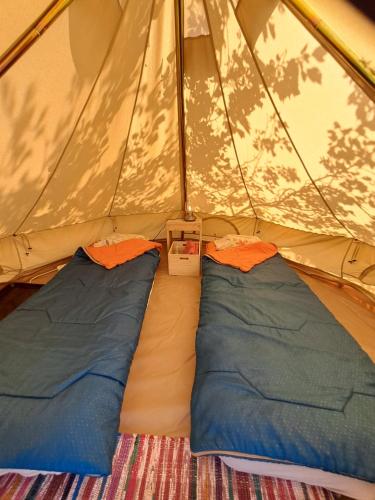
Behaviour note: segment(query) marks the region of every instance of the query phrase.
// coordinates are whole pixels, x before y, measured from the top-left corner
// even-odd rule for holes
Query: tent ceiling
[[[217,215],[248,217],[294,229],[332,236],[353,238],[375,246],[374,152],[375,138],[375,104],[286,7],[279,0],[185,0],[184,85],[187,193],[195,211]],[[0,81],[0,150],[2,181],[0,185],[0,222],[0,237],[49,229],[108,217],[167,213],[182,209],[179,157],[175,20],[174,0],[74,0],[53,25],[7,73]],[[15,24],[15,5],[24,3],[5,0],[8,28],[2,32],[0,43],[5,44],[43,8],[46,2],[26,2],[24,11]]]

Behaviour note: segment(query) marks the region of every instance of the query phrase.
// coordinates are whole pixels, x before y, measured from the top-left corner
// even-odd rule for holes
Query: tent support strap
[[[74,0],[54,0],[17,40],[0,56],[0,77],[4,75],[13,65],[35,42],[53,23],[72,2]]]
[[[181,198],[182,210],[185,210],[187,202],[186,175],[186,162],[185,139],[185,123],[184,100],[184,0],[175,0],[174,4],[175,8],[175,26],[176,48],[176,63],[177,85],[178,126],[179,132],[179,140],[180,152],[179,156],[181,185]]]

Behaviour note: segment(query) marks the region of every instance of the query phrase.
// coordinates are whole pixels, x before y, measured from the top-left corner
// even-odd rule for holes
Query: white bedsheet
[[[63,472],[47,471],[32,470],[26,469],[0,469],[0,476],[11,473],[18,474],[19,474],[25,477],[30,477],[41,474],[44,475],[50,475],[48,474],[56,475],[63,474]]]
[[[232,468],[239,471],[254,474],[275,477],[295,481],[302,482],[310,485],[322,487],[334,492],[360,500],[375,500],[375,484],[341,475],[307,467],[287,464],[282,464],[231,457],[220,456],[221,460],[227,465]]]

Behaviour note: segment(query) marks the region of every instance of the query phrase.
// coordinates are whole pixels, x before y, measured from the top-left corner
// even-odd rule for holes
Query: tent
[[[150,238],[161,237],[165,221],[182,213],[186,200],[204,219],[204,233],[212,236],[237,231],[277,243],[283,256],[349,282],[372,294],[375,290],[375,207],[373,55],[368,50],[375,40],[373,24],[347,2],[252,0],[185,0],[185,6],[173,0],[54,0],[2,0],[0,26],[0,53],[4,52],[33,21],[38,20],[15,45],[19,53],[0,79],[0,151],[1,165],[0,204],[0,281],[8,281],[23,271],[71,255],[77,247],[96,240],[113,230],[143,233]],[[316,14],[311,24],[311,8]]]

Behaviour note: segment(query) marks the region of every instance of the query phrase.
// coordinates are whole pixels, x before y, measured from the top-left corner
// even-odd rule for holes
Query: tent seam
[[[277,116],[292,146],[295,153],[306,173],[311,182],[315,188],[326,207],[333,217],[354,240],[355,237],[342,221],[338,218],[323,195],[320,189],[315,182],[312,177],[293,140],[284,122],[273,98],[261,70],[256,56],[242,27],[232,0],[229,0],[234,14],[252,58],[265,90]]]
[[[348,243],[348,246],[345,252],[344,253],[343,257],[341,262],[340,271],[341,278],[343,278],[344,272],[344,266],[347,256],[352,245],[354,241],[352,238]]]
[[[16,234],[22,227],[30,216],[32,212],[38,204],[53,178],[57,171],[62,161],[75,133],[94,91],[111,52],[118,34],[124,16],[126,11],[126,7],[119,20],[118,25],[108,47],[107,51],[101,64],[99,70],[86,99],[83,105],[71,132],[51,174],[36,200],[28,211],[26,215],[13,233]]]
[[[152,6],[150,12],[150,18],[148,26],[148,30],[146,39],[139,79],[135,98],[130,122],[126,141],[123,152],[118,176],[110,208],[107,215],[108,217],[112,215],[112,211],[115,201],[122,173],[124,169],[125,161],[125,157],[127,152],[129,140],[133,124],[134,116],[138,100],[139,93],[142,81],[143,74],[145,63],[151,28],[152,21],[155,7],[155,0],[153,0]]]
[[[45,228],[27,232],[28,233],[12,233],[0,236],[0,242],[8,238],[16,238],[22,235],[31,235],[46,231],[51,231],[74,226],[83,224],[90,223],[102,220],[111,220],[111,218],[124,217],[136,216],[155,215],[172,214],[177,213],[181,213],[181,208],[177,208],[172,210],[160,212],[150,212],[118,214],[109,216],[105,215],[82,221],[59,225],[52,227]]]
[[[237,162],[238,167],[242,181],[252,210],[256,219],[258,219],[258,216],[253,204],[248,188],[246,184],[244,176],[238,155],[234,139],[232,127],[230,121],[228,110],[224,93],[222,83],[219,66],[217,61],[214,43],[212,33],[212,28],[208,13],[207,5],[205,0],[203,0],[204,9],[209,29],[209,37],[215,63],[216,71],[218,76],[219,84],[223,100],[227,122]]]

